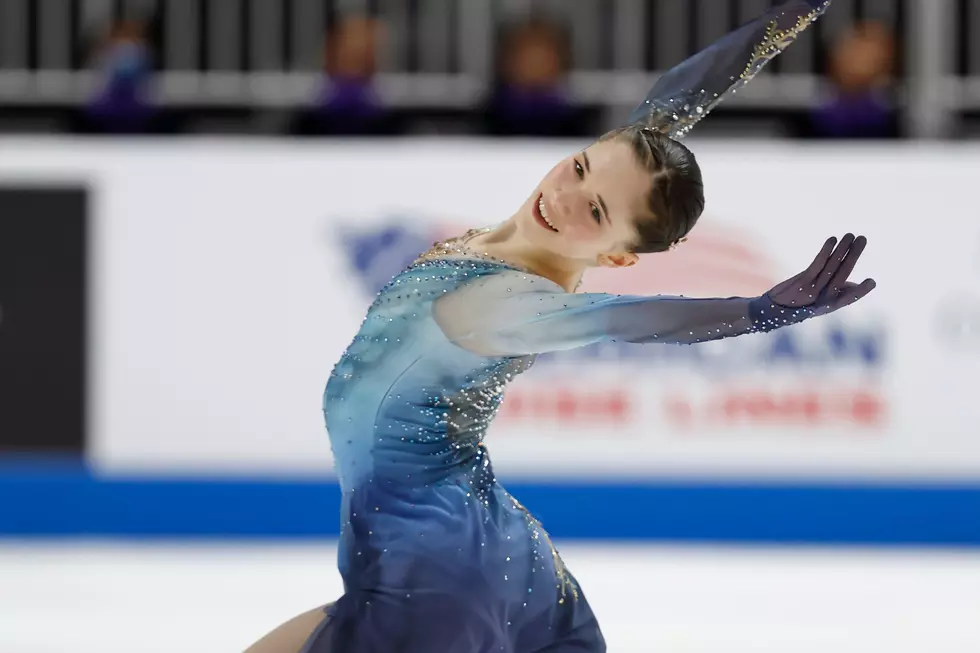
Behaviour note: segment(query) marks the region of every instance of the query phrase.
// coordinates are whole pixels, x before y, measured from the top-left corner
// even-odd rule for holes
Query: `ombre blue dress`
[[[339,566],[345,589],[303,651],[311,653],[560,653],[606,651],[604,639],[586,597],[541,524],[497,481],[484,439],[509,382],[532,365],[536,354],[616,340],[638,343],[690,344],[774,329],[819,314],[819,307],[775,305],[770,294],[755,298],[697,299],[569,293],[549,280],[471,250],[467,245],[474,232],[437,245],[391,281],[377,296],[356,336],[337,364],[326,387],[323,408],[343,495]],[[631,119],[675,136],[681,136],[728,92],[744,83],[825,9],[827,5],[796,0],[771,11],[665,75]]]

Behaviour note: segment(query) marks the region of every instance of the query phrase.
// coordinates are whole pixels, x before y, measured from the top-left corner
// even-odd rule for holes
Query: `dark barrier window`
[[[0,452],[51,453],[83,453],[85,438],[86,343],[86,258],[87,206],[86,190],[42,187],[21,188],[0,186]]]

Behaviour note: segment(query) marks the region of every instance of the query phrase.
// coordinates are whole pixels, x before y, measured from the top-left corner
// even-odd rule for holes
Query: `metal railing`
[[[379,90],[386,101],[397,106],[470,107],[480,100],[492,81],[499,28],[507,22],[535,12],[554,17],[569,30],[571,55],[570,92],[576,101],[619,108],[633,104],[659,73],[773,3],[767,0],[0,0],[0,104],[63,104],[83,101],[97,85],[97,75],[86,66],[91,48],[117,20],[146,19],[158,67],[156,95],[160,103],[288,107],[311,102],[319,81],[327,28],[349,11],[373,15],[385,24],[387,37],[379,53]],[[834,8],[732,103],[748,108],[796,108],[810,105],[820,91],[824,45],[856,20],[873,19],[889,25],[899,37],[904,62],[901,74],[914,135],[942,136],[956,110],[980,108],[980,40],[968,37],[980,34],[980,0],[835,0]]]

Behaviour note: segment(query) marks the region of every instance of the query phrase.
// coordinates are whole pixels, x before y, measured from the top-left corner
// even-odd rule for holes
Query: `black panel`
[[[83,453],[85,440],[86,324],[86,270],[87,192],[80,188],[19,187],[0,186],[0,451],[59,453]]]

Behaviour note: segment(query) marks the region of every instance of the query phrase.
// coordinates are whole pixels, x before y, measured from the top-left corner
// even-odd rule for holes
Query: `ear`
[[[635,253],[629,252],[616,254],[603,254],[599,255],[597,262],[599,266],[613,268],[621,268],[632,267],[639,261],[639,257]]]

